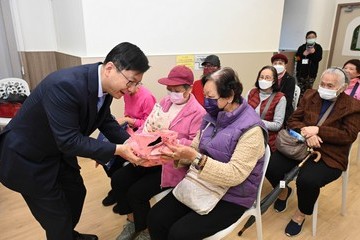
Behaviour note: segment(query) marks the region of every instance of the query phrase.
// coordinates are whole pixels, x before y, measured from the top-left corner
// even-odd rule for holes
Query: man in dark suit
[[[338,68],[330,68],[325,70],[320,79],[319,89],[310,89],[306,91],[298,107],[290,117],[288,121],[288,127],[297,131],[305,138],[308,146],[313,148],[321,153],[321,159],[317,162],[309,160],[301,167],[296,180],[296,189],[298,202],[298,206],[290,221],[285,229],[285,233],[289,236],[294,236],[300,233],[305,220],[305,216],[313,213],[314,204],[317,200],[320,193],[320,188],[337,179],[341,176],[342,172],[346,170],[348,163],[348,156],[351,145],[356,139],[360,128],[360,102],[344,93],[349,81],[344,71]],[[267,178],[274,188],[283,178],[285,174],[295,167],[299,162],[289,158],[277,151],[271,155],[266,174]],[[292,191],[290,187],[285,187],[275,202],[274,207],[277,212],[282,212],[286,210],[288,199]],[[326,120],[318,127],[318,123],[323,116]]]
[[[135,87],[142,79],[143,73],[147,71],[149,67],[147,58],[138,47],[130,43],[121,43],[113,48],[106,57],[104,63],[89,64],[61,70],[48,75],[34,90],[27,99],[20,110],[0,135],[0,181],[9,188],[22,194],[33,215],[45,230],[47,240],[67,240],[78,239],[95,240],[99,238],[95,235],[78,233],[74,229],[80,218],[86,192],[80,172],[80,168],[77,161],[77,156],[95,159],[101,164],[105,165],[112,156],[117,155],[133,163],[139,163],[140,159],[133,154],[130,147],[122,144],[129,136],[111,115],[110,106],[113,98],[119,99],[131,88]],[[97,128],[111,141],[106,143],[89,137]]]

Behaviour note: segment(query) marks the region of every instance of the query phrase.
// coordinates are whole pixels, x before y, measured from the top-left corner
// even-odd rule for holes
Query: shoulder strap
[[[268,109],[270,106],[270,105],[274,98],[276,94],[276,92],[273,92],[268,99],[268,100],[264,109],[261,115],[261,119],[264,119],[268,110]]]
[[[323,123],[327,118],[333,108],[335,104],[335,100],[328,108],[323,115],[319,121],[318,120],[317,126],[321,126]]]
[[[350,96],[354,96],[355,93],[359,85],[359,82],[357,82],[352,90],[350,94]]]

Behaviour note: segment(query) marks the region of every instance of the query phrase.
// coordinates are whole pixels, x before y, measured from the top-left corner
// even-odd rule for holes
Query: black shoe
[[[98,237],[96,235],[90,234],[84,234],[74,231],[74,238],[72,239],[77,240],[98,240]]]
[[[298,235],[301,232],[302,228],[302,227],[304,223],[305,219],[304,219],[301,224],[298,223],[292,220],[290,220],[290,221],[286,227],[285,232],[286,235],[290,237]]]
[[[116,199],[111,195],[106,196],[102,201],[102,204],[105,206],[110,206],[116,203]]]
[[[119,214],[120,211],[119,206],[117,203],[113,208],[114,209],[112,209],[114,213]]]
[[[286,199],[284,200],[277,199],[274,204],[274,208],[276,212],[284,212],[286,210],[287,206],[288,199],[290,196],[292,192],[292,189],[289,187],[287,187],[288,190]]]

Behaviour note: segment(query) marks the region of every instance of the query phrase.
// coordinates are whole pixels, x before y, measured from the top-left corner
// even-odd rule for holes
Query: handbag
[[[0,99],[0,117],[11,118],[13,118],[21,107],[27,96],[22,94],[10,94],[5,97],[1,98]]]
[[[129,133],[131,137],[127,140],[126,144],[130,145],[135,155],[139,157],[147,160],[147,162],[143,163],[142,166],[149,167],[163,164],[169,162],[170,160],[161,158],[164,153],[172,153],[172,150],[167,147],[167,145],[176,145],[177,141],[178,133],[174,131],[170,130],[158,130],[154,132],[140,132],[142,133],[133,132],[132,129],[129,129]]]
[[[277,150],[287,157],[288,157],[295,160],[302,161],[309,153],[309,149],[305,141],[301,141],[297,138],[290,134],[289,130],[285,129],[281,129],[278,133],[275,144]]]
[[[196,212],[201,215],[205,215],[209,213],[216,205],[225,194],[228,191],[229,187],[220,186],[201,179],[199,176],[199,171],[192,165],[191,165],[185,177],[178,184],[173,190],[173,194],[176,198],[178,200]]]
[[[301,135],[293,130],[282,129],[278,133],[275,143],[277,150],[287,157],[288,157],[295,160],[301,161],[305,159],[311,152],[311,148],[307,146],[305,139],[303,140],[300,139],[299,136],[302,137]],[[333,102],[328,108],[323,115],[319,121],[318,120],[317,126],[321,126],[328,116],[333,108],[335,104],[335,102]]]
[[[27,99],[27,95],[21,92],[20,86],[8,84],[8,85],[3,86],[6,88],[0,90],[0,117],[9,118],[13,118],[21,107],[23,102]]]
[[[0,117],[7,118],[13,118],[21,107],[23,105],[20,103],[4,102],[0,102]]]

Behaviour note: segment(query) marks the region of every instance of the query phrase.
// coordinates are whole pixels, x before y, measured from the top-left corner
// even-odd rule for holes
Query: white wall
[[[282,25],[280,44],[280,49],[289,50],[296,50],[301,44],[305,43],[305,33],[311,30],[317,32],[317,42],[322,46],[324,50],[329,50],[335,15],[336,7],[336,0],[295,0],[285,0],[284,11],[284,15]]]
[[[139,0],[135,1],[117,0],[96,1],[92,0],[11,0],[12,12],[19,51],[58,51],[82,57],[92,57],[103,56],[116,44],[123,41],[130,41],[136,43],[149,55],[162,55],[196,53],[262,52],[277,51],[278,48],[296,50],[298,46],[304,42],[304,35],[309,29],[318,32],[318,42],[323,46],[324,50],[328,50],[330,46],[330,41],[337,4],[360,2],[355,0],[272,0],[244,0],[240,1],[232,0],[199,0],[195,1],[189,0],[178,1],[172,0]]]
[[[44,51],[53,50],[84,57],[91,57],[104,56],[114,46],[120,42],[129,41],[139,45],[147,55],[163,55],[197,53],[272,52],[278,49],[284,0],[276,0],[272,1],[264,0],[244,0],[240,1],[232,0],[219,1],[215,0],[184,0],[180,2],[175,0],[139,0],[135,1],[121,0],[108,0],[104,1],[92,0],[14,0],[13,6],[14,16],[17,21],[17,35],[21,51]]]
[[[230,0],[219,1],[215,0],[185,0],[181,1],[171,0],[140,0],[136,1],[118,0],[99,1],[95,0],[83,0],[83,5],[86,33],[86,38],[88,50],[88,55],[101,56],[107,53],[110,47],[122,41],[128,41],[136,43],[149,55],[200,53],[259,52],[276,51],[278,47],[284,0],[269,1],[265,0],[244,0],[240,1]]]
[[[56,31],[57,43],[57,51],[77,56],[83,56],[87,55],[84,23],[82,5],[82,0],[52,0],[53,11],[55,27]],[[95,18],[97,16],[92,16]]]
[[[52,7],[50,0],[11,0],[11,8],[15,30],[18,48],[19,51],[53,51],[57,49],[57,45],[56,41]]]

